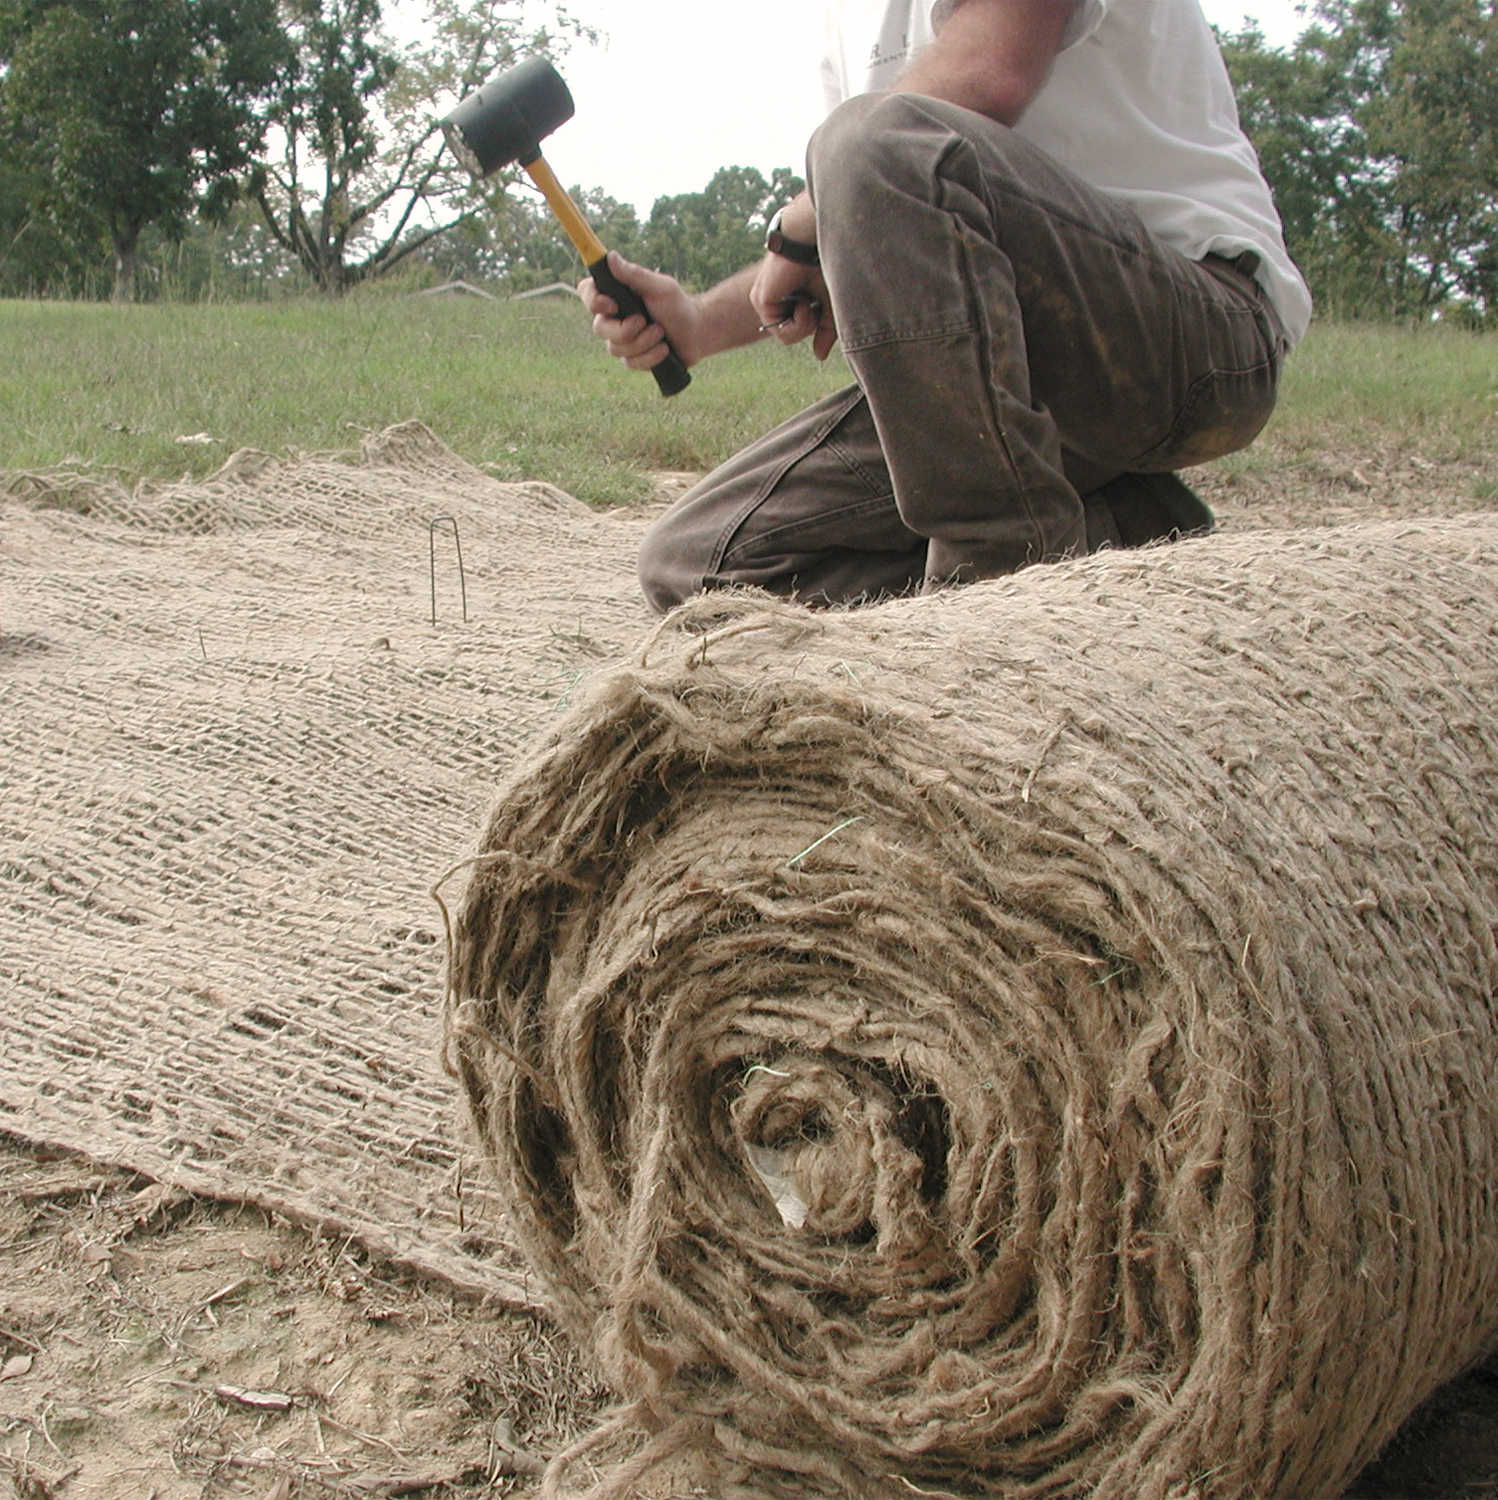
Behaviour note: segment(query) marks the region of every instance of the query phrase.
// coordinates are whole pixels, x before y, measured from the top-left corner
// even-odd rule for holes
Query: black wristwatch
[[[765,249],[799,264],[814,266],[819,264],[819,254],[816,244],[790,238],[782,233],[780,226],[785,210],[783,206],[775,212],[768,224],[765,240]]]

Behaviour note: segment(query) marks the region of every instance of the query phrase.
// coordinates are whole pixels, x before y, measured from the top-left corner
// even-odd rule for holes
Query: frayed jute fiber
[[[549,485],[501,483],[452,454],[427,428],[411,422],[369,436],[357,452],[279,456],[241,451],[208,479],[127,489],[103,476],[0,476],[0,1131],[39,1146],[77,1151],[199,1195],[255,1204],[468,1292],[531,1306],[537,1293],[507,1247],[502,1209],[459,1147],[457,1090],[441,1069],[441,918],[429,887],[493,799],[504,770],[587,672],[624,650],[652,621],[633,577],[641,517],[598,514]]]
[[[519,1242],[565,1324],[623,1401],[616,1423],[552,1465],[550,1495],[1305,1497],[1336,1495],[1426,1394],[1498,1344],[1498,1035],[1494,1012],[1498,911],[1498,517],[1188,541],[839,615],[720,595],[685,607],[631,664],[604,674],[515,768],[483,831],[453,923],[447,1050]],[[702,1490],[657,1485],[688,1453],[705,1466]]]

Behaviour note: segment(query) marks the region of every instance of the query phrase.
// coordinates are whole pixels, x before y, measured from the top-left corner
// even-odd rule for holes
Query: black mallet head
[[[477,181],[510,164],[526,165],[541,155],[541,140],[572,117],[576,108],[565,81],[546,58],[537,54],[492,79],[462,101],[440,125],[456,157]]]

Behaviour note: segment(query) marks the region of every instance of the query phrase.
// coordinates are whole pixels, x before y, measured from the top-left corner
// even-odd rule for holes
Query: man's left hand
[[[837,340],[837,333],[825,282],[819,267],[803,265],[772,253],[766,253],[759,267],[750,292],[750,299],[763,327],[782,343],[788,345],[812,338],[814,355],[820,362],[828,357]]]

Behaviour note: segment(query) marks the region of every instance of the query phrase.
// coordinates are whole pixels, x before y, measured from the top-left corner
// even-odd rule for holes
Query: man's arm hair
[[[1006,125],[1014,126],[1044,83],[1059,52],[1078,0],[959,0],[932,42],[920,53],[895,85],[901,91],[925,94],[970,108]]]

